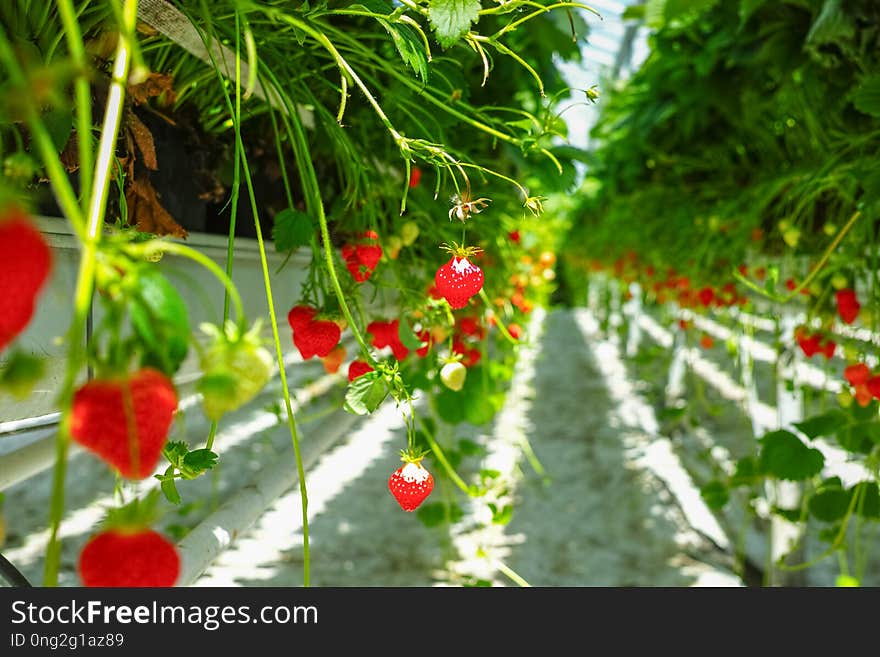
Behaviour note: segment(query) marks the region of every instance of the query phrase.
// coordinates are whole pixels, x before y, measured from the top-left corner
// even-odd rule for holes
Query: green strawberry
[[[259,319],[250,330],[245,333],[234,322],[227,322],[225,332],[215,325],[203,324],[201,330],[213,338],[211,343],[202,355],[201,364],[204,375],[199,384],[199,389],[203,396],[203,403],[206,416],[213,421],[219,420],[223,414],[235,410],[254,398],[270,379],[273,361],[271,355],[262,345],[260,334],[261,327]]]

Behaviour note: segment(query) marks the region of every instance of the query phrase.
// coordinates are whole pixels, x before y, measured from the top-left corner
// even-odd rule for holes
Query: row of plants
[[[481,497],[497,482],[498,473],[483,472],[470,484],[455,472],[464,457],[479,459],[481,447],[453,438],[456,424],[488,424],[499,409],[529,314],[553,290],[557,242],[579,151],[568,146],[555,99],[567,93],[552,58],[575,59],[587,31],[583,4],[521,1],[482,4],[477,0],[326,2],[180,2],[165,7],[165,19],[183,20],[204,45],[201,59],[171,40],[139,12],[137,1],[60,0],[53,4],[27,1],[0,6],[0,85],[0,147],[4,168],[0,186],[3,309],[0,330],[3,392],[25,397],[40,374],[40,358],[17,345],[52,274],[53,254],[30,218],[37,213],[63,216],[81,248],[71,317],[58,317],[68,351],[58,403],[61,414],[49,510],[44,585],[58,584],[67,464],[72,441],[84,447],[118,473],[115,508],[86,544],[77,563],[83,585],[169,586],[178,580],[180,563],[174,544],[152,527],[163,508],[187,499],[186,483],[215,468],[224,451],[214,439],[227,414],[252,400],[277,371],[283,395],[281,416],[289,428],[302,500],[304,583],[309,585],[308,489],[283,358],[295,348],[304,361],[320,359],[327,373],[347,372],[346,411],[363,415],[395,402],[406,419],[407,443],[387,486],[405,511],[416,510],[427,525],[456,520],[462,512],[453,497],[423,505],[437,478],[468,497]],[[212,274],[225,288],[222,315],[194,330],[181,294],[162,271],[165,255],[189,259]],[[174,376],[188,359],[199,363],[201,410],[212,427],[198,444],[168,440],[169,430],[182,414]],[[248,235],[258,242],[267,308],[261,317],[247,317],[233,279],[237,237]],[[273,300],[270,251],[311,254],[301,294],[280,309]],[[219,265],[183,240],[192,229],[228,234],[228,258]],[[164,494],[135,495],[131,484],[153,476]],[[85,337],[92,304],[101,304],[103,319]],[[393,316],[376,316],[377,298],[395,309]],[[507,508],[492,516],[498,523],[510,520]],[[415,412],[418,398],[427,398],[426,412]]]
[[[833,556],[838,558],[842,584],[858,583],[865,576],[865,532],[880,519],[880,424],[877,420],[880,379],[875,374],[873,344],[855,337],[850,328],[878,329],[878,212],[880,208],[880,12],[876,3],[864,1],[811,0],[718,2],[665,0],[631,8],[628,15],[650,27],[650,54],[631,78],[607,93],[595,131],[590,174],[583,186],[584,198],[563,255],[565,273],[582,287],[600,272],[611,275],[627,294],[637,281],[647,304],[709,314],[749,313],[775,321],[783,341],[776,345],[780,368],[800,353],[804,359],[820,359],[844,387],[838,398],[804,421],[755,437],[753,453],[737,462],[735,472],[709,483],[703,495],[713,508],[724,509],[734,491],[747,491],[752,510],[766,502],[777,481],[798,482],[802,503],[795,509],[769,503],[773,513],[799,526],[802,539],[808,523],[821,523],[826,549],[810,563],[795,563],[800,541],[772,567],[787,571],[803,569]],[[826,471],[824,455],[810,443],[819,438],[829,439],[865,470],[865,479],[848,485]],[[800,315],[800,325],[786,333],[780,318]]]

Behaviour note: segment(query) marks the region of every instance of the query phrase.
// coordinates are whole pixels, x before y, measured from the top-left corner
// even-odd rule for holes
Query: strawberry
[[[390,477],[388,483],[389,490],[404,511],[412,512],[429,496],[433,489],[434,485],[433,475],[418,461],[409,461],[395,471]]]
[[[870,370],[865,363],[858,363],[847,366],[844,371],[844,376],[849,383],[854,386],[865,384],[870,376]]]
[[[322,362],[325,370],[328,374],[333,374],[337,372],[345,359],[346,353],[345,347],[341,345],[338,345],[333,348],[327,356],[322,358]]]
[[[855,399],[860,406],[865,407],[871,402],[873,395],[867,384],[859,384],[854,387],[855,395]]]
[[[706,334],[703,334],[700,339],[700,344],[702,348],[707,350],[712,348],[714,345],[714,341],[712,337]]]
[[[799,327],[795,332],[795,338],[803,352],[808,358],[810,358],[820,351],[821,336],[817,334],[809,335],[807,331],[804,327]]]
[[[255,397],[270,379],[273,362],[272,355],[263,347],[260,335],[261,325],[258,319],[252,329],[243,334],[235,323],[229,322],[224,332],[210,324],[203,325],[201,329],[213,337],[213,342],[201,357],[201,365],[204,375],[197,386],[202,394],[205,413],[210,420],[217,421],[224,414],[239,408]]]
[[[374,321],[367,326],[367,332],[373,335],[373,346],[380,349],[386,347],[390,347],[394,355],[397,360],[403,360],[409,354],[409,349],[401,343],[399,336],[399,319],[388,322]]]
[[[180,558],[175,545],[155,531],[147,528],[115,528],[101,532],[90,539],[79,554],[78,571],[83,585],[87,587],[171,587],[176,583],[180,572]]]
[[[467,346],[461,339],[455,339],[453,342],[452,349],[453,353],[458,354],[464,357],[462,364],[466,367],[471,367],[477,364],[482,355],[480,349]]]
[[[419,185],[422,175],[421,169],[417,166],[412,166],[410,173],[409,188],[415,188]]]
[[[356,282],[364,282],[369,278],[382,257],[382,247],[377,243],[378,235],[375,231],[366,231],[360,237],[357,243],[344,245],[341,250],[347,268]]]
[[[508,233],[508,238],[513,242],[517,244],[521,243],[521,236],[519,230],[513,230]]]
[[[522,335],[522,329],[517,323],[512,323],[507,326],[508,333],[516,340],[520,339]]]
[[[81,386],[74,394],[70,417],[70,434],[75,441],[101,458],[128,479],[142,479],[151,475],[162,453],[178,402],[176,391],[172,383],[163,373],[151,368],[144,368],[129,376],[92,380]]]
[[[836,298],[839,314],[843,322],[847,324],[852,324],[858,316],[861,306],[857,299],[855,291],[849,288],[836,291]]]
[[[866,382],[865,386],[870,394],[874,397],[880,399],[880,376],[872,376]]]
[[[715,298],[715,294],[714,290],[710,287],[704,287],[699,290],[697,294],[700,303],[705,307],[709,307]]]
[[[4,210],[0,216],[0,291],[0,352],[27,327],[33,315],[36,301],[52,267],[52,254],[44,239],[22,210],[14,207]]]
[[[467,369],[461,362],[453,361],[443,365],[440,372],[440,377],[443,384],[448,388],[454,391],[460,391],[464,385],[467,374]]]
[[[467,336],[473,337],[477,339],[482,339],[485,335],[485,329],[480,324],[478,319],[474,317],[464,317],[459,319],[458,323],[458,327],[461,333]]]
[[[400,235],[401,241],[403,246],[409,246],[413,244],[418,237],[420,232],[418,224],[413,221],[408,221],[401,226]]]
[[[836,348],[836,344],[833,340],[828,340],[820,346],[820,350],[823,354],[826,359],[831,359],[833,356]]]
[[[469,299],[481,291],[484,281],[484,274],[479,267],[471,263],[468,257],[474,253],[473,249],[455,248],[450,260],[439,268],[435,275],[435,283],[437,290],[447,301],[453,309],[464,308],[468,303]]]
[[[288,321],[291,327],[291,329],[295,331],[306,326],[314,317],[317,313],[317,309],[304,305],[296,305],[288,312]]]
[[[367,363],[359,360],[355,360],[350,363],[348,371],[348,378],[349,382],[353,381],[357,378],[365,374],[375,370]]]
[[[303,359],[307,360],[315,356],[322,358],[326,357],[340,341],[341,335],[341,330],[338,324],[332,321],[313,319],[300,329],[294,330],[293,340]]]

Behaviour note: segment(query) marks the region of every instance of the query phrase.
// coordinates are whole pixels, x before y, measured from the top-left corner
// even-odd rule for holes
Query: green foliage
[[[795,481],[807,479],[821,472],[824,465],[824,457],[819,450],[807,446],[796,436],[790,432],[783,430],[777,430],[766,434],[758,440],[761,444],[760,461],[761,470],[768,475],[781,479]]]
[[[365,415],[374,412],[390,392],[386,379],[380,372],[372,371],[357,378],[349,384],[346,394],[344,407],[346,411],[358,415]]]
[[[442,47],[447,48],[453,45],[467,33],[478,18],[478,13],[481,7],[479,0],[430,0],[428,15],[438,41]]]
[[[287,208],[275,215],[272,233],[272,237],[277,251],[285,252],[309,245],[315,233],[315,228],[309,216],[295,209]]]
[[[144,346],[142,364],[151,365],[170,375],[177,371],[187,354],[190,332],[187,307],[176,288],[154,267],[140,269],[138,273],[138,282],[136,290],[129,302],[129,313],[132,325]]]

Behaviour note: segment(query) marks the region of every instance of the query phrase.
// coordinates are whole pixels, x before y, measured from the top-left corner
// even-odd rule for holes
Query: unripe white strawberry
[[[460,391],[464,385],[466,379],[467,371],[466,367],[460,362],[455,361],[447,363],[441,368],[440,375],[441,380],[446,387],[454,391]]]

